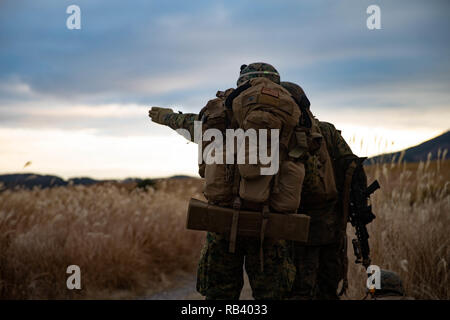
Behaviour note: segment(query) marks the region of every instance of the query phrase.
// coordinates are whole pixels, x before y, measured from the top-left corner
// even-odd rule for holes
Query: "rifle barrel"
[[[378,180],[375,180],[371,185],[367,187],[366,192],[366,196],[368,197],[374,192],[378,189],[380,188],[380,186],[378,182]]]

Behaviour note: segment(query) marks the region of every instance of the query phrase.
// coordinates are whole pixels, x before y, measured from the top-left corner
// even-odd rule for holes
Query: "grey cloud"
[[[233,86],[240,64],[255,60],[272,62],[285,79],[301,83],[315,97],[336,96],[336,91],[342,95],[339,101],[329,101],[329,107],[338,108],[345,104],[354,108],[372,96],[371,103],[362,107],[369,108],[420,107],[419,103],[406,102],[398,95],[391,95],[389,90],[380,91],[387,96],[374,98],[368,86],[401,86],[403,91],[411,90],[411,97],[421,97],[412,101],[429,102],[435,105],[448,102],[446,85],[450,84],[449,46],[447,32],[450,23],[445,16],[449,2],[381,1],[383,30],[371,32],[365,28],[365,9],[372,1],[308,1],[260,2],[256,8],[250,3],[241,1],[188,3],[181,1],[154,2],[136,1],[131,4],[120,1],[78,1],[82,11],[83,23],[81,32],[65,30],[65,8],[71,1],[52,1],[4,2],[0,15],[0,40],[4,46],[0,54],[0,108],[15,106],[19,113],[3,114],[3,124],[18,125],[31,125],[25,113],[20,113],[20,103],[33,103],[37,110],[49,103],[63,107],[79,104],[95,107],[110,103],[126,104],[131,103],[142,104],[181,105],[181,110],[196,112],[217,90]],[[67,128],[99,126],[109,130],[114,126],[128,130],[134,129],[116,120],[102,122],[98,119],[78,119],[76,124],[67,124]],[[416,91],[411,79],[436,88],[432,91]],[[42,126],[61,121],[34,118],[33,125]],[[20,91],[20,85],[29,85],[29,92]],[[139,119],[126,119],[131,123],[138,123]]]

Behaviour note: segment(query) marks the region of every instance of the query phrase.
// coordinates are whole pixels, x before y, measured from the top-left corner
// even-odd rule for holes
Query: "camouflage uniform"
[[[175,130],[180,129],[185,129],[189,131],[191,139],[191,141],[194,141],[194,121],[201,121],[199,120],[199,116],[198,114],[188,113],[184,114],[180,113],[168,113],[170,114],[166,114],[163,118],[163,124]]]
[[[266,300],[273,299],[279,300],[287,297],[291,290],[295,275],[295,267],[290,258],[289,245],[283,240],[275,241],[267,238],[263,243],[264,256],[263,260],[264,272],[260,271],[259,239],[238,237],[236,243],[236,253],[228,253],[229,243],[227,236],[208,232],[206,242],[202,251],[197,274],[197,291],[209,299],[222,299],[231,300],[239,298],[243,284],[243,264],[248,275],[254,299],[258,300],[262,299]]]
[[[260,239],[247,237],[237,237],[235,253],[229,253],[229,241],[227,236],[215,233],[208,232],[199,263],[197,278],[197,290],[208,299],[238,299],[243,285],[243,265],[248,275],[254,299],[283,299],[289,296],[294,281],[296,269],[293,263],[291,245],[284,240],[265,239],[263,245],[263,261],[260,261]],[[192,142],[194,137],[194,122],[200,117],[196,114],[178,114],[170,112],[166,113],[159,117],[157,122],[168,126],[175,130],[180,128],[189,130]],[[238,85],[254,77],[264,76],[279,83],[279,75],[273,67],[266,64],[259,63],[241,67],[241,73],[238,81]],[[227,96],[226,92],[217,91],[216,97],[223,99]],[[264,266],[263,271],[260,265]]]
[[[342,204],[340,196],[337,202],[325,203],[322,207],[301,205],[300,212],[311,216],[310,235],[307,245],[295,245],[295,264],[297,268],[297,274],[292,293],[292,299],[312,299],[329,300],[338,299],[337,291],[339,282],[346,277],[347,253],[346,221],[344,224],[341,210]],[[338,192],[342,192],[344,174],[337,171],[344,171],[341,167],[342,160],[355,157],[348,145],[333,125],[326,122],[319,122],[321,132],[325,139],[328,151],[332,161],[335,173]]]
[[[311,221],[308,245],[294,244],[294,256],[297,273],[292,291],[291,299],[338,299],[337,290],[339,282],[346,278],[347,258],[347,252],[346,221],[342,223],[341,201],[327,204],[320,208],[303,206],[301,209],[302,213],[310,215]],[[345,170],[344,165],[350,159],[356,158],[338,130],[331,123],[319,122],[320,130],[325,139],[328,151],[333,163],[338,191],[341,193],[343,184]],[[175,130],[181,128],[188,130],[193,140],[194,121],[198,120],[198,115],[190,113],[186,114],[171,113],[164,116],[164,124]],[[298,86],[288,82],[281,82],[282,86],[286,88],[293,96],[300,96],[304,91]]]

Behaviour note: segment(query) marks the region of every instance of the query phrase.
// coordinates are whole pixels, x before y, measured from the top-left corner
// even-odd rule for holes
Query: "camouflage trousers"
[[[295,278],[295,267],[292,263],[290,246],[286,241],[265,239],[263,246],[263,263],[264,271],[261,273],[260,254],[260,242],[258,238],[237,237],[235,253],[229,253],[229,242],[227,237],[219,234],[208,232],[199,263],[197,277],[197,291],[209,299],[223,299],[230,300],[239,299],[243,284],[243,267],[247,272],[254,299],[274,299],[278,300],[286,298],[289,294]]]
[[[342,278],[343,258],[342,251],[342,244],[338,243],[316,246],[294,245],[294,259],[297,272],[291,295],[291,299],[306,300],[334,300],[339,299],[337,292],[339,282]]]

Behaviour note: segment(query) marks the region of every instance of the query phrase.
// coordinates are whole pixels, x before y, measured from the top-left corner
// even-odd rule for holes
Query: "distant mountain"
[[[59,186],[67,186],[68,182],[59,177],[50,175],[42,175],[27,173],[29,174],[12,174],[0,175],[0,181],[6,188],[11,189],[17,187],[21,187],[29,189],[36,187],[45,188]]]
[[[168,178],[169,179],[186,179],[193,178],[193,176],[181,175],[175,175]]]
[[[443,134],[420,144],[416,146],[409,148],[402,151],[392,153],[379,155],[368,159],[366,163],[370,164],[377,163],[391,162],[394,157],[397,162],[401,154],[404,151],[403,162],[413,162],[426,161],[430,152],[431,154],[431,160],[436,160],[438,155],[438,151],[441,150],[441,159],[442,157],[442,152],[447,149],[450,153],[450,131],[448,131]]]
[[[91,178],[85,177],[80,177],[78,178],[72,178],[68,180],[68,183],[72,185],[90,185],[95,184],[99,182],[101,182],[104,180],[96,180]]]
[[[98,180],[86,177],[72,178],[68,180],[65,180],[57,176],[49,175],[43,175],[28,173],[24,174],[10,174],[0,175],[0,182],[8,189],[12,189],[18,187],[27,189],[31,189],[34,187],[39,187],[43,189],[52,187],[72,185],[90,185],[95,184],[101,182],[112,181],[110,180]]]
[[[65,180],[60,177],[51,175],[43,175],[28,173],[24,174],[10,174],[0,175],[0,184],[1,184],[8,189],[12,189],[16,187],[31,189],[34,187],[39,187],[43,189],[52,187],[72,185],[83,185],[87,186],[99,183],[110,182],[115,182],[123,184],[128,184],[130,183],[138,185],[142,183],[149,184],[149,180],[153,183],[163,178],[155,179],[129,178],[118,180],[98,180],[87,177],[78,177]],[[176,175],[166,179],[184,179],[191,178],[193,177],[182,175]]]
[[[119,181],[122,183],[138,183],[142,181],[144,179],[140,178],[135,178],[135,177],[133,178],[126,178]]]

